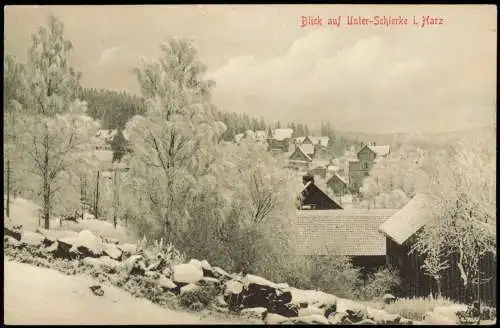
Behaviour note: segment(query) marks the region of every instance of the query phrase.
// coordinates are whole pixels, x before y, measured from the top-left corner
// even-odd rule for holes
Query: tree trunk
[[[11,161],[7,160],[7,172],[6,191],[7,193],[6,198],[6,216],[9,217],[10,217],[10,175],[11,177],[10,170],[10,162]]]
[[[50,193],[49,170],[49,154],[48,135],[48,131],[46,131],[45,134],[45,142],[43,170],[43,208],[44,228],[49,230],[50,222]],[[47,125],[46,128],[47,129]]]
[[[96,191],[96,193],[95,198],[96,196],[95,203],[94,214],[96,219],[98,218],[98,214],[99,196],[99,186],[100,172],[101,171],[97,170]]]
[[[442,289],[441,282],[440,278],[435,278],[437,291],[437,298],[440,299],[442,295]]]
[[[114,190],[113,201],[113,221],[114,227],[116,230],[117,224],[117,220],[118,204],[119,200],[118,195],[118,172],[116,168],[115,167],[114,176],[114,185],[113,192]]]

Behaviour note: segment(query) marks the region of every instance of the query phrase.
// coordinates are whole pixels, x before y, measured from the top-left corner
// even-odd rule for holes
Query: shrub
[[[211,286],[202,286],[198,288],[181,294],[179,298],[180,304],[183,307],[195,310],[199,308],[200,306],[205,307],[212,303],[215,298],[216,294],[215,288]]]
[[[436,307],[443,306],[447,306],[455,304],[452,300],[445,298],[420,297],[418,298],[404,298],[398,299],[394,302],[385,306],[384,310],[389,313],[394,314],[398,314],[405,318],[412,320],[423,321],[426,312],[432,312]]]
[[[400,281],[398,272],[392,268],[384,267],[379,269],[373,274],[369,275],[367,282],[364,286],[360,286],[355,293],[357,298],[363,300],[371,300],[375,298],[380,297],[385,294],[393,292],[400,284]]]

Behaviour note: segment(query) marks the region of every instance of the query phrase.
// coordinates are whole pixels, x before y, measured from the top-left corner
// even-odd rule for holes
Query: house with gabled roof
[[[336,172],[333,172],[332,176],[326,182],[327,186],[335,195],[340,196],[344,195],[346,193],[348,184],[347,181]]]
[[[338,210],[343,209],[341,205],[331,198],[322,190],[316,185],[314,180],[314,176],[308,174],[308,175],[303,176],[303,182],[304,186],[301,190],[298,196],[299,200],[299,209],[306,210]]]
[[[349,162],[349,186],[351,190],[355,191],[359,191],[359,189],[362,185],[364,178],[369,175],[369,173],[375,164],[379,159],[387,157],[390,153],[390,146],[388,145],[377,146],[374,142],[370,144],[363,144],[360,150],[358,151],[356,159],[351,159]]]
[[[407,204],[379,226],[379,230],[385,237],[388,264],[398,269],[401,281],[401,295],[396,296],[413,297],[427,296],[437,291],[436,282],[427,275],[422,268],[425,259],[411,250],[418,237],[419,232],[428,224],[432,223],[434,210],[441,205],[426,195],[417,193]],[[450,254],[447,260],[449,268],[442,273],[441,284],[442,296],[463,302],[470,302],[472,295],[463,287],[458,266],[459,254]],[[481,275],[484,282],[480,287],[481,299],[492,304],[496,304],[496,255],[489,253],[483,256],[480,261]],[[488,232],[496,237],[496,231],[492,229]]]
[[[292,145],[292,141],[293,129],[285,128],[287,129],[276,129],[268,131],[268,136],[267,140],[268,144],[268,151],[276,150],[280,150],[285,153],[290,152]]]
[[[295,150],[289,157],[289,167],[297,169],[308,169],[312,160],[312,158],[304,152],[304,151],[301,146],[296,146]]]

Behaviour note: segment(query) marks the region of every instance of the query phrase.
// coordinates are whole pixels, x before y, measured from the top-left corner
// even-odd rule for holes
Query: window
[[[367,176],[370,174],[367,172],[365,172],[364,175]]]
[[[368,169],[368,163],[363,163],[363,169]]]

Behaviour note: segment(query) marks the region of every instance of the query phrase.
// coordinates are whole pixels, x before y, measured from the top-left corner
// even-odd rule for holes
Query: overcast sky
[[[65,23],[65,34],[74,44],[73,65],[83,73],[83,86],[138,92],[138,84],[129,70],[136,65],[139,56],[156,57],[159,53],[159,45],[170,36],[178,36],[192,39],[209,69],[209,76],[217,82],[213,98],[222,110],[246,113],[269,120],[293,121],[314,124],[329,121],[341,130],[388,133],[393,132],[432,132],[463,129],[496,123],[496,7],[483,5],[465,6],[387,6],[310,5],[290,6],[186,6],[49,6],[5,8],[5,51],[25,61],[33,32],[45,22],[48,14],[53,13]],[[346,26],[346,16],[372,16],[379,15],[407,16],[409,26]],[[343,16],[340,28],[328,26],[301,28],[299,18],[303,16],[322,16],[324,25],[328,17]],[[411,25],[414,15],[419,22],[423,14],[443,18],[443,25],[429,26],[421,28]]]

